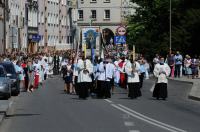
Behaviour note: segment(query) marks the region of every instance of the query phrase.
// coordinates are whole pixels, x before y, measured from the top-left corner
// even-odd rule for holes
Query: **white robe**
[[[140,82],[139,77],[139,76],[138,72],[140,68],[140,64],[137,62],[135,62],[135,70],[134,75],[132,74],[133,68],[132,70],[132,65],[130,61],[127,61],[126,65],[125,66],[125,72],[127,73],[128,77],[128,83],[136,83]]]
[[[109,81],[113,78],[114,74],[114,72],[115,68],[113,64],[109,63],[108,64],[104,64],[102,61],[99,66],[99,71],[100,73],[98,77],[98,80],[103,81]]]
[[[159,63],[155,65],[154,72],[155,77],[159,78],[158,79],[157,83],[168,83],[168,81],[167,77],[170,75],[170,71],[171,71],[169,66],[167,65],[169,64],[164,63],[164,65],[160,65]]]
[[[93,65],[90,60],[87,59],[85,63],[86,63],[86,69],[90,72],[86,74],[83,73],[84,65],[84,61],[81,59],[79,59],[78,62],[77,67],[79,71],[78,79],[78,83],[85,82],[92,82],[91,74],[93,73]]]

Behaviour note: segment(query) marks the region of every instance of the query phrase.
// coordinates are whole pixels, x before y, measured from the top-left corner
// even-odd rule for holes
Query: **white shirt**
[[[130,61],[127,61],[127,64],[125,66],[125,72],[127,73],[128,77],[128,83],[134,83],[138,82],[136,83],[140,82],[139,78],[139,74],[138,73],[140,68],[140,64],[137,62],[135,62],[135,71],[133,76],[132,71],[133,71],[132,67],[133,63],[132,65]]]
[[[168,77],[170,75],[170,71],[171,71],[169,66],[167,65],[169,64],[163,63],[165,64],[161,65],[159,63],[155,65],[154,71],[154,75],[158,78],[158,82],[156,83],[168,83],[167,75]]]
[[[79,59],[78,62],[77,67],[79,71],[78,80],[79,83],[84,82],[92,82],[91,74],[93,73],[93,65],[90,60],[86,59],[88,60],[85,60],[85,62],[81,59]],[[84,68],[88,70],[89,73],[86,73],[86,75],[83,71]],[[87,67],[84,66],[85,64],[86,66]]]
[[[114,72],[115,68],[113,64],[109,63],[108,64],[104,64],[102,61],[99,66],[99,71],[100,73],[98,77],[98,80],[103,81],[109,81],[113,78],[114,74]]]

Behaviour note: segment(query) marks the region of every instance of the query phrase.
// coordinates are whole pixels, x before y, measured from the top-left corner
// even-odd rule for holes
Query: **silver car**
[[[3,99],[9,99],[11,96],[11,79],[10,81],[9,76],[8,78],[5,70],[4,67],[0,65],[0,97],[2,98],[3,96]]]

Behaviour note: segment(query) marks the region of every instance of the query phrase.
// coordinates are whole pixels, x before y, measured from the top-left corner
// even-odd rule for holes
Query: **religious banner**
[[[85,27],[83,28],[82,29],[82,50],[84,51],[85,55],[86,56],[90,56],[94,59],[95,56],[98,55],[99,47],[99,39],[100,41],[99,34],[99,29],[100,31],[99,27]]]

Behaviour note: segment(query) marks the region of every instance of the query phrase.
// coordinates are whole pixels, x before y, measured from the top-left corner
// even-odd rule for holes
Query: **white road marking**
[[[103,99],[109,103],[112,103],[112,101],[107,99]]]
[[[9,108],[11,108],[11,107],[13,103],[13,102],[12,100],[9,104]]]
[[[138,130],[129,130],[129,132],[141,132]]]
[[[136,125],[132,122],[130,122],[126,121],[125,123],[124,121],[124,125],[128,127],[131,127]]]
[[[119,106],[137,115],[143,118],[151,121],[156,123],[167,127],[181,132],[186,132],[186,131],[175,127],[167,124],[165,123],[163,123],[154,119],[148,117],[133,110],[127,107],[120,104],[119,105]]]
[[[111,106],[115,107],[117,109],[130,115],[131,116],[146,122],[153,125],[161,128],[167,130],[171,132],[185,132],[187,131],[183,130],[176,128],[178,129],[173,129],[158,123],[154,122],[150,120],[146,119],[145,118],[135,114],[134,113],[127,110],[121,107],[114,104],[111,104]]]
[[[128,114],[123,114],[123,119],[129,119],[130,117],[130,115]]]

